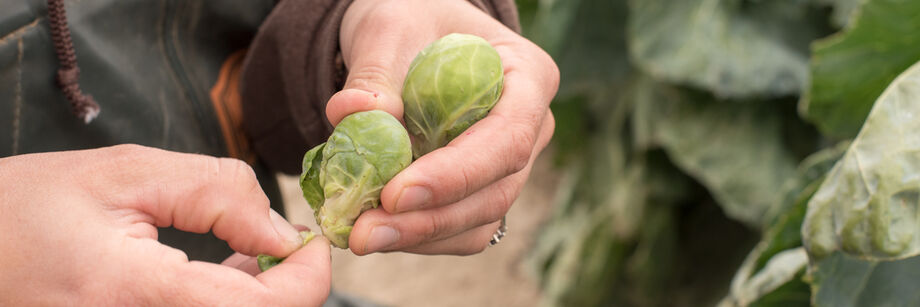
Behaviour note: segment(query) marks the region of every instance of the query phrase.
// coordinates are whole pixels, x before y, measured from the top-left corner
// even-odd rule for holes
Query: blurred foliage
[[[856,135],[875,99],[903,70],[920,59],[920,9],[914,0],[517,0],[525,35],[549,52],[559,66],[562,78],[558,95],[551,106],[558,124],[553,142],[562,183],[558,186],[556,205],[527,260],[527,266],[540,278],[545,306],[839,306],[910,305],[918,302],[905,286],[896,287],[888,280],[861,290],[851,288],[854,278],[891,278],[906,285],[920,268],[916,261],[859,260],[865,255],[837,253],[820,262],[803,247],[802,229],[812,198],[840,159],[855,145],[845,140]],[[908,114],[920,114],[920,98],[906,95],[898,108]],[[920,150],[906,153],[903,161],[920,161]],[[890,131],[894,135],[911,135],[920,131]],[[920,178],[920,170],[910,170],[904,176]],[[869,145],[886,149],[889,144],[879,141]],[[833,191],[843,197],[853,190]],[[890,270],[903,265],[901,273]],[[890,295],[880,295],[888,287]]]
[[[854,137],[861,127],[875,100],[896,76],[920,59],[920,35],[917,35],[920,24],[920,1],[888,0],[873,0],[867,2],[858,13],[856,20],[844,31],[813,43],[814,51],[811,62],[812,80],[810,89],[805,95],[801,106],[803,115],[818,125],[824,133],[830,136],[848,138]]]

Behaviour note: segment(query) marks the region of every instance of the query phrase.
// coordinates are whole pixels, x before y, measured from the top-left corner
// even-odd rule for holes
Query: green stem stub
[[[263,272],[281,263],[285,258],[281,258],[263,254],[257,255],[257,262],[260,269]],[[303,238],[302,246],[304,246],[310,242],[315,236],[314,232],[308,231],[299,232]]]

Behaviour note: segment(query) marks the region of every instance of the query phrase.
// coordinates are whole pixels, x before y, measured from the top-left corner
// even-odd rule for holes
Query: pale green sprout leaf
[[[413,138],[413,154],[417,158],[445,145],[475,123],[485,117],[500,98],[503,87],[503,67],[499,54],[486,40],[474,35],[453,33],[445,36],[424,48],[411,63],[403,88],[404,118],[409,132]]]
[[[301,184],[304,196],[315,210],[316,219],[323,233],[335,247],[347,248],[349,236],[353,225],[358,216],[365,211],[377,207],[380,202],[380,193],[384,185],[411,162],[411,146],[408,134],[399,121],[388,113],[378,110],[355,113],[344,118],[335,128],[327,142],[309,151],[305,156]]]
[[[805,221],[802,229],[805,246],[813,259],[820,260],[838,250],[863,259],[889,260],[902,259],[920,254],[920,173],[920,87],[920,61],[894,80],[876,102],[863,127],[843,157],[834,167],[809,203]]]
[[[287,257],[278,257],[261,254],[257,256],[257,262],[259,269],[263,272],[281,263]],[[315,233],[311,231],[301,231],[300,234],[303,239],[301,246],[305,246],[307,244],[315,237]]]
[[[304,197],[315,213],[318,213],[325,200],[323,193],[322,186],[319,181],[319,175],[323,158],[322,153],[326,143],[323,143],[308,151],[305,155],[303,161],[302,173],[300,179],[300,185]]]

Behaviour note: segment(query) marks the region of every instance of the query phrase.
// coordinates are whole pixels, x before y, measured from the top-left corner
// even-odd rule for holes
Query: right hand
[[[0,305],[304,305],[317,306],[323,303],[330,290],[330,254],[328,242],[319,236],[301,249],[298,232],[269,206],[269,202],[249,166],[237,160],[171,152],[133,145],[124,145],[92,150],[21,155],[0,159],[0,273]],[[188,260],[183,252],[157,242],[157,227],[168,227],[199,233],[212,231],[239,253],[252,256],[261,253],[288,257],[282,264],[254,276],[234,266]]]

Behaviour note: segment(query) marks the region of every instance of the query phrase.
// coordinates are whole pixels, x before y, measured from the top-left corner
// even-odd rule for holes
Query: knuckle
[[[535,142],[535,138],[533,134],[523,129],[516,129],[511,131],[511,140],[508,156],[509,174],[517,173],[525,168],[529,163],[533,147]]]
[[[382,88],[388,88],[393,82],[389,75],[389,71],[382,63],[367,63],[359,67],[353,69],[348,72],[347,88],[373,89]]]
[[[400,1],[377,1],[362,21],[364,22],[373,29],[380,29],[380,27],[403,25],[409,9],[409,7]]]
[[[102,149],[101,157],[106,161],[105,165],[107,169],[114,170],[119,170],[154,167],[159,161],[160,156],[156,154],[160,151],[155,149],[134,144],[122,144]],[[122,172],[115,172],[120,174]]]
[[[136,161],[153,152],[154,149],[135,144],[123,144],[106,148],[105,151],[109,159],[113,162],[127,162]]]
[[[233,191],[243,193],[243,195],[260,195],[260,198],[264,198],[254,204],[250,203],[247,205],[258,205],[260,209],[261,207],[269,208],[269,201],[262,191],[257,177],[254,171],[250,165],[240,160],[231,158],[221,158],[207,157],[210,161],[208,176],[210,181],[229,191]]]
[[[550,56],[545,52],[541,50],[541,55],[542,53],[544,59],[544,63],[547,63],[547,72],[545,81],[547,86],[545,88],[551,89],[552,97],[558,89],[560,82],[560,70],[558,66]]]
[[[429,241],[434,240],[441,237],[445,233],[445,229],[443,221],[438,215],[432,214],[433,215],[428,215],[426,227],[425,227],[421,237],[422,241]]]
[[[495,206],[493,214],[490,216],[490,220],[493,221],[501,218],[502,214],[503,216],[509,207],[510,208],[516,199],[518,194],[516,189],[510,188],[512,187],[503,186],[498,189],[499,203]]]
[[[116,155],[126,155],[139,154],[151,150],[151,148],[135,144],[122,144],[109,147],[108,150],[111,154]]]
[[[560,81],[560,69],[551,56],[541,48],[531,42],[529,45],[531,46],[528,58],[530,58],[530,63],[536,63],[541,76],[540,81],[542,81],[540,88],[549,89],[553,94],[557,91]]]
[[[469,249],[468,254],[472,255],[473,254],[478,254],[484,252],[488,245],[486,244],[477,244],[472,246],[470,250]],[[489,236],[485,241],[487,242],[490,238],[491,240],[491,235],[489,235]]]
[[[250,184],[257,183],[255,172],[248,164],[240,160],[231,158],[214,158],[216,165],[216,171],[212,174],[220,177],[217,179],[226,179],[233,183]]]

